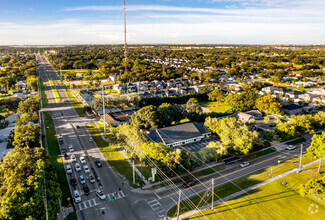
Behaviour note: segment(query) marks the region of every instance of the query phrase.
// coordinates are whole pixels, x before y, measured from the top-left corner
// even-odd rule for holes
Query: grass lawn
[[[255,172],[251,174],[238,178],[232,181],[243,189],[251,186],[266,180],[270,178],[269,176],[272,167],[274,177],[275,176],[281,174],[298,166],[294,165],[299,163],[299,157],[295,157],[288,160],[281,162],[279,166],[277,165],[272,166]],[[214,191],[216,196],[217,195],[221,198],[232,194],[236,192],[240,191],[240,189],[232,183],[229,182],[216,187],[215,187]],[[207,201],[207,203],[200,203],[201,199],[204,193],[199,194],[201,197],[197,196],[191,197],[190,200],[196,205],[200,205],[198,204],[205,205],[211,202],[211,196]],[[193,208],[188,206],[184,200],[181,204],[181,213],[183,213],[192,210]],[[177,206],[173,206],[168,212],[168,216],[171,217],[175,216]],[[303,156],[302,164],[308,163],[312,160],[306,156]],[[218,178],[223,178],[222,176]]]
[[[48,105],[48,101],[45,89],[44,81],[41,79],[40,80],[40,86],[42,98],[42,102],[44,108],[45,107]]]
[[[208,101],[203,101],[198,103],[203,107],[208,109],[213,112],[222,113],[231,113],[231,106],[229,105],[225,102],[219,102],[219,105],[215,100],[214,102]]]
[[[260,157],[260,156],[264,156],[268,154],[272,153],[276,151],[274,148],[271,148],[264,150],[248,155],[243,158],[243,159],[248,160],[254,159]]]
[[[300,138],[296,140],[285,143],[288,145],[296,145],[304,142],[307,140],[303,137]]]
[[[52,80],[49,74],[47,73],[48,78],[53,92],[57,103],[60,103],[60,97]]]
[[[68,197],[72,198],[70,192],[68,182],[66,178],[65,170],[63,164],[60,151],[59,145],[57,139],[55,130],[51,115],[49,113],[45,112],[44,114],[45,118],[46,132],[47,141],[49,154],[50,163],[55,167],[57,178],[61,187],[60,187],[62,191],[62,205],[66,207],[69,205],[67,199]]]
[[[110,143],[110,144],[102,139],[100,135],[96,126],[92,123],[91,124],[87,124],[86,127],[104,156],[110,165],[118,172],[125,176],[130,183],[132,183],[132,168],[129,163],[125,160],[124,156],[119,151],[114,143]],[[136,173],[136,181],[141,185],[145,184],[140,179]]]
[[[87,115],[84,110],[82,106],[80,104],[72,94],[71,92],[64,83],[61,83],[61,86],[67,94],[69,98],[72,105],[80,117],[86,117]]]
[[[249,192],[251,196],[246,194],[231,200],[226,203],[222,203],[214,207],[215,211],[208,209],[204,210],[203,213],[210,219],[221,219],[220,215],[215,212],[219,212],[224,219],[240,219],[239,215],[235,213],[232,209],[236,210],[244,219],[280,219],[282,216],[282,219],[324,219],[325,213],[325,201],[315,199],[313,196],[309,196],[301,197],[299,193],[300,185],[306,183],[309,179],[317,177],[315,173],[317,169],[318,164],[314,164],[314,165],[306,169],[301,174],[294,173],[256,189]],[[284,181],[288,184],[284,186],[280,183]],[[198,216],[198,217],[190,219],[206,219]],[[311,213],[317,209],[318,211],[313,214]]]
[[[67,217],[67,220],[78,220],[76,212],[74,212],[70,213]]]

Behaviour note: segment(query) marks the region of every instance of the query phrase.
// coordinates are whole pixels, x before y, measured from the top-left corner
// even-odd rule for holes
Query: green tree
[[[23,113],[29,113],[38,112],[40,108],[40,97],[36,96],[30,96],[29,98],[20,102],[19,103],[18,108],[18,112]]]
[[[14,141],[13,144],[17,147],[34,147],[32,148],[38,147],[40,146],[39,141],[39,137],[40,127],[37,125],[33,125],[30,124],[26,125],[22,125],[19,127],[15,129]]]
[[[217,107],[219,103],[220,100],[220,102],[224,101],[224,95],[223,95],[221,90],[217,89],[214,90],[208,94],[208,96],[210,101],[217,101]]]
[[[325,132],[321,132],[323,133],[319,135],[317,134],[316,134],[312,137],[312,141],[310,146],[307,149],[307,155],[308,155],[313,158],[313,157],[320,158],[320,160],[318,170],[317,172],[320,173],[321,165],[323,158],[324,160],[325,154]]]
[[[191,105],[199,103],[198,102],[196,98],[190,98],[187,102],[186,106],[187,108]]]
[[[27,88],[33,90],[37,90],[37,86],[38,78],[34,77],[30,76],[32,77],[28,77],[26,80]]]
[[[256,108],[261,111],[263,111],[267,114],[272,113],[276,114],[280,114],[281,112],[281,107],[282,107],[279,101],[271,95],[269,93],[268,95],[260,96],[256,101]]]
[[[132,125],[137,126],[137,127],[147,129],[152,128],[157,126],[157,118],[156,107],[152,105],[148,105],[150,106],[146,106],[137,111],[136,113],[132,114],[131,119],[130,121]]]
[[[169,103],[163,103],[158,107],[157,112],[158,123],[160,127],[166,127],[171,125],[173,121],[178,122],[185,117],[185,114],[183,109],[178,105],[173,105]]]

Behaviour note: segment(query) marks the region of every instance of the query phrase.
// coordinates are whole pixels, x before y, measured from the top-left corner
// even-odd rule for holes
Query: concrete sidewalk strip
[[[294,168],[294,169],[287,171],[281,174],[271,178],[267,180],[247,188],[230,195],[223,198],[214,202],[213,205],[214,206],[215,206],[225,201],[227,201],[236,197],[244,194],[248,194],[251,195],[248,192],[252,190],[260,187],[266,184],[279,179],[293,173],[298,171],[300,169],[298,168]],[[206,209],[210,208],[212,204],[208,204],[199,208],[198,210],[193,211],[193,210],[188,212],[181,215],[180,214],[180,219],[186,218],[197,213]],[[302,166],[302,168],[305,168],[319,162],[321,160],[319,159],[314,161],[313,161]],[[177,218],[172,218],[175,219]]]

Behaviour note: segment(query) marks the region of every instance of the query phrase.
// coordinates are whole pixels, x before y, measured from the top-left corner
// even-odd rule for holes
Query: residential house
[[[283,105],[281,109],[286,113],[289,115],[296,115],[303,114],[303,108],[300,106],[296,104],[286,104],[288,105]]]

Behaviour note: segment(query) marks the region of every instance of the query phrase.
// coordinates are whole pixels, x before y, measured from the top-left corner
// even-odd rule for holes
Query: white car
[[[63,139],[63,137],[60,133],[59,138],[59,139]]]
[[[76,163],[75,166],[76,171],[79,171],[77,172],[81,171],[81,167],[79,163]]]
[[[73,170],[72,172],[72,169],[70,165],[66,165],[66,170],[67,174],[72,174]]]
[[[85,165],[83,166],[85,173],[90,173],[90,169],[89,169],[88,165]]]
[[[77,162],[76,157],[75,155],[71,155],[71,158],[72,162]]]
[[[81,197],[77,189],[76,191],[75,189],[74,193],[74,197],[75,203],[80,203],[81,201]]]
[[[83,156],[80,157],[80,162],[83,164],[87,163],[86,162],[85,157]]]
[[[296,146],[290,145],[289,145],[284,149],[288,150],[292,150],[296,148]]]
[[[96,191],[96,195],[102,200],[105,200],[106,199],[106,195],[100,190],[99,189]]]
[[[241,163],[240,165],[241,167],[245,167],[249,165],[250,163],[246,161],[246,162]]]
[[[91,136],[89,139],[89,142],[93,142],[93,138]]]
[[[95,179],[93,175],[91,173],[89,176],[89,180],[91,183],[95,183]]]
[[[69,150],[70,152],[74,152],[74,149],[71,143],[69,146]]]
[[[85,184],[86,183],[85,179],[83,175],[80,175],[80,182],[81,184]]]

